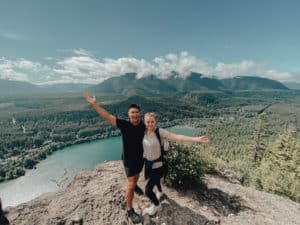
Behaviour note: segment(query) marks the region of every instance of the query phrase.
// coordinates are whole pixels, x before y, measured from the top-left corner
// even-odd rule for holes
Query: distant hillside
[[[10,95],[14,94],[31,93],[35,93],[43,91],[37,86],[27,82],[18,81],[6,80],[0,79],[0,94],[6,94]]]
[[[300,83],[294,82],[284,82],[283,84],[290,89],[299,90],[300,90]]]
[[[89,90],[89,88],[93,87],[93,85],[85,84],[74,84],[70,83],[64,84],[39,85],[35,85],[31,83],[27,82],[19,81],[6,80],[0,79],[0,94],[6,94],[11,95],[15,94],[19,94],[46,93],[69,93],[73,92],[73,93],[77,92],[83,93],[81,92]]]
[[[240,76],[232,78],[220,80],[227,89],[238,90],[251,90],[270,89],[289,89],[281,83],[277,81],[269,79],[257,77],[249,76]]]
[[[153,75],[137,79],[135,73],[130,73],[119,77],[115,77],[108,79],[101,83],[91,88],[90,90],[96,93],[135,94],[145,95],[168,94],[184,93],[194,91],[221,91],[228,90],[232,91],[239,90],[255,90],[278,89],[284,90],[289,88],[280,83],[280,82],[264,78],[256,77],[243,77],[245,76],[221,80],[205,77],[201,74],[197,73],[192,73],[185,79],[177,76],[173,76],[167,79],[160,79]]]
[[[42,85],[37,86],[43,89],[43,91],[52,92],[82,92],[86,90],[88,90],[88,88],[93,86],[94,85],[84,84],[79,84],[68,83],[64,84],[60,84]]]

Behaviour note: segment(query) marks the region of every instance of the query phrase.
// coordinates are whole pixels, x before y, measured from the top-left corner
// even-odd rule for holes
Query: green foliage
[[[292,199],[299,202],[300,200],[300,147],[300,141],[296,138],[295,133],[295,127],[291,126],[282,134],[278,138],[274,144],[269,146],[268,151],[262,161],[260,166],[257,169],[252,181],[255,186],[263,190],[285,196],[287,196]]]
[[[172,186],[183,188],[185,187],[192,188],[198,187],[203,185],[201,179],[204,174],[212,171],[212,165],[208,162],[204,160],[201,156],[200,152],[196,148],[191,145],[182,145],[172,144],[168,153],[167,154],[169,170],[167,177],[167,183]]]
[[[25,170],[21,167],[16,167],[14,173],[17,177],[25,175]]]
[[[268,144],[268,139],[269,135],[267,133],[268,130],[267,125],[267,117],[266,113],[262,113],[258,115],[257,120],[255,126],[254,140],[253,153],[252,158],[254,162],[258,162],[259,163],[263,157],[265,151]]]
[[[32,169],[37,163],[37,161],[31,158],[26,158],[24,162],[24,167],[27,169]]]
[[[291,90],[237,91],[209,91],[201,89],[190,92],[177,92],[173,95],[163,96],[154,95],[151,97],[118,95],[114,100],[111,96],[97,95],[97,100],[111,113],[119,117],[127,117],[127,107],[132,103],[137,103],[142,106],[143,113],[149,111],[158,112],[159,127],[168,127],[176,125],[186,125],[201,128],[201,134],[209,137],[210,141],[208,145],[199,144],[183,146],[174,145],[174,152],[170,151],[170,157],[173,164],[170,168],[169,183],[178,186],[189,186],[196,185],[203,173],[215,171],[211,168],[220,171],[227,169],[238,171],[245,179],[244,184],[251,185],[261,189],[283,195],[299,202],[300,158],[300,122],[300,92]],[[98,114],[85,102],[81,95],[59,95],[5,96],[0,96],[0,128],[0,181],[16,178],[23,173],[21,168],[33,168],[36,163],[56,151],[66,146],[118,135],[119,131],[100,118]],[[254,146],[258,146],[257,151],[257,160],[253,161]],[[266,120],[257,115],[264,114]],[[293,129],[288,128],[290,124],[294,125]],[[185,84],[179,88],[186,88]],[[26,133],[22,128],[26,128]]]

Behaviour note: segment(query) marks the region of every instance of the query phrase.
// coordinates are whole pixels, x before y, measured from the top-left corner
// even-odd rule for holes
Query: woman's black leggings
[[[159,202],[155,195],[153,191],[154,186],[156,185],[159,191],[161,192],[162,190],[161,186],[160,181],[163,175],[163,167],[159,167],[161,168],[153,169],[152,170],[150,176],[149,174],[149,179],[146,185],[146,194],[149,199],[156,205],[159,205]]]

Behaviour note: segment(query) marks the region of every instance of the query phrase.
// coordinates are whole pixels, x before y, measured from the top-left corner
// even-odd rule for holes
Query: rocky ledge
[[[208,225],[212,224],[231,225],[295,225],[300,224],[300,204],[294,202],[288,199],[278,196],[262,192],[230,182],[223,178],[215,176],[206,176],[205,179],[208,189],[200,191],[180,191],[169,187],[163,186],[163,190],[165,194],[162,199],[163,210],[151,218],[145,214],[143,224],[152,225]],[[131,224],[126,217],[126,206],[124,194],[126,189],[126,179],[123,168],[122,163],[118,161],[104,163],[100,165],[93,171],[86,171],[79,174],[73,180],[65,189],[55,193],[47,193],[29,202],[21,204],[16,207],[6,209],[8,218],[13,225],[69,225],[73,224],[94,225],[122,225]],[[149,205],[149,200],[144,196],[138,196],[136,195],[134,199],[134,208],[138,213],[143,214],[143,209]],[[139,182],[140,187],[145,187],[145,182],[142,177]]]

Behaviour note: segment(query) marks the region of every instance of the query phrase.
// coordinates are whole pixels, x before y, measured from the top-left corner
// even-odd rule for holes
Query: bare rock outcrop
[[[300,204],[294,202],[285,198],[255,190],[255,189],[244,187],[239,184],[229,182],[223,178],[212,176],[205,176],[208,189],[199,192],[193,191],[180,191],[163,186],[165,195],[162,199],[163,210],[153,217],[144,215],[144,219],[143,224],[152,225],[211,225],[215,224],[230,225],[300,225]],[[7,216],[11,223],[17,225],[69,225],[73,224],[92,225],[122,225],[131,224],[126,217],[126,205],[125,201],[126,179],[123,168],[122,163],[118,162],[109,162],[101,164],[93,171],[86,171],[79,174],[73,180],[65,189],[55,193],[47,193],[29,202],[21,204],[13,208],[7,208],[8,213]],[[143,214],[143,210],[149,203],[148,199],[144,196],[139,196],[135,195],[134,202],[134,208],[138,213]],[[139,184],[142,188],[146,185],[141,177]]]

